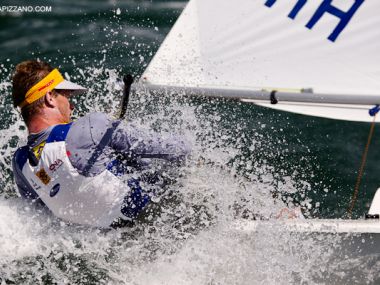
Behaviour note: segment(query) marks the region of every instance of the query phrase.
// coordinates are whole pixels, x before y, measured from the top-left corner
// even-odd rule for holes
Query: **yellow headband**
[[[63,76],[60,73],[56,68],[52,71],[45,77],[39,82],[29,89],[25,96],[25,100],[18,106],[22,108],[27,105],[32,103],[42,97],[49,91],[53,90],[56,86],[64,80]]]

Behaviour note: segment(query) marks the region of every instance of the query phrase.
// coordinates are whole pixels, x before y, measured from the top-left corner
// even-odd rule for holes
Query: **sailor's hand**
[[[206,159],[204,157],[200,156],[197,160],[196,165],[197,167],[201,167],[202,166],[206,163]]]
[[[286,208],[281,209],[279,213],[274,217],[277,219],[296,219],[300,218],[303,219],[304,217],[302,213],[300,208],[298,207],[294,209]]]

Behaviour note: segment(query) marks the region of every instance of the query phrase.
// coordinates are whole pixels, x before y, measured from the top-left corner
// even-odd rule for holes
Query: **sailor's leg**
[[[121,213],[126,217],[130,219],[132,219],[136,218],[149,203],[151,199],[150,198],[150,197],[141,187],[138,179],[132,178],[128,180],[128,186],[131,190],[129,194],[125,197],[121,208]]]

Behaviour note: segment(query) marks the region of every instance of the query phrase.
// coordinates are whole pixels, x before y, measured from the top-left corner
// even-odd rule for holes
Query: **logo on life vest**
[[[55,172],[63,163],[64,162],[60,159],[55,160],[49,167],[49,169],[51,172]]]
[[[60,184],[59,183],[55,185],[54,185],[52,189],[51,188],[49,195],[51,196],[49,197],[53,197],[59,192],[60,188]]]
[[[49,175],[47,173],[44,168],[41,168],[37,173],[36,171],[36,176],[41,180],[43,184],[47,185],[50,181],[51,179]]]
[[[39,186],[32,178],[31,181],[31,182],[33,189],[38,190],[42,189],[41,188],[41,186]]]
[[[44,140],[43,142],[33,148],[33,152],[37,159],[40,159],[42,151],[46,143]]]

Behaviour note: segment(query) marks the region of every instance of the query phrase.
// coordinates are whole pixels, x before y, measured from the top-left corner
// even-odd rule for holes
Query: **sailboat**
[[[380,18],[377,14],[380,9],[380,1],[370,0],[190,0],[184,10],[141,77],[139,84],[147,90],[163,92],[168,90],[188,95],[232,98],[275,109],[307,115],[349,121],[371,122],[375,119],[369,115],[369,110],[380,103]],[[351,234],[360,236],[367,235],[380,246],[380,189],[374,198],[368,214],[369,219],[330,219],[280,220],[292,232]],[[237,231],[253,232],[272,221],[238,221],[235,226]]]

